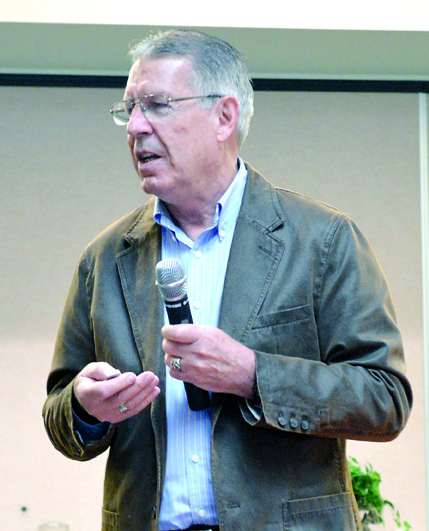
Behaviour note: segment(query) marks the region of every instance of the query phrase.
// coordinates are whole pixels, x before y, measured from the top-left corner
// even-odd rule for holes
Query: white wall
[[[120,4],[115,0],[93,0],[89,3],[84,0],[64,0],[60,3],[55,0],[16,0],[12,2],[4,2],[0,7],[0,20],[14,22],[43,22],[54,23],[58,22],[92,24],[122,24],[198,26],[223,26],[227,24],[232,27],[339,29],[402,30],[423,31],[428,29],[429,6],[425,0],[376,0],[362,0],[358,3],[345,3],[340,0],[326,0],[322,3],[317,0],[308,0],[304,2],[286,2],[282,10],[276,0],[265,0],[263,9],[243,9],[242,3],[232,4],[227,0],[218,0],[215,9],[207,10],[206,6],[197,0],[183,0],[179,3],[171,0],[165,0],[162,5],[162,9],[151,9],[143,8],[138,0],[123,0]]]
[[[0,511],[4,528],[22,531],[33,531],[45,520],[56,519],[68,523],[73,531],[92,531],[99,529],[104,457],[89,463],[70,462],[53,450],[42,428],[41,410],[45,395],[44,388],[62,308],[72,273],[82,248],[104,227],[145,200],[130,162],[124,131],[113,124],[109,114],[110,103],[122,97],[122,90],[102,89],[34,88],[0,87],[1,101],[11,114],[0,113],[0,225],[1,243],[0,386],[4,432],[0,449],[0,464],[4,479],[0,487]],[[242,156],[274,182],[328,202],[348,212],[369,236],[390,281],[407,352],[408,373],[415,391],[415,407],[407,428],[396,441],[386,444],[350,443],[349,451],[363,462],[370,461],[383,477],[382,490],[417,531],[425,528],[424,390],[423,383],[418,104],[418,95],[394,94],[257,93],[253,125]]]

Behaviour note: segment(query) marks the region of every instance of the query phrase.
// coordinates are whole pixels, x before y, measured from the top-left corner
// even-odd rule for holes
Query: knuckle
[[[116,393],[118,394],[114,395],[114,399],[117,406],[118,406],[124,402],[123,398],[122,398],[120,393]]]

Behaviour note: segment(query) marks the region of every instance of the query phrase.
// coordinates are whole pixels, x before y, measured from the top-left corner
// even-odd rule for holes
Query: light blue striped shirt
[[[211,427],[210,409],[196,412],[189,409],[183,382],[172,378],[167,368],[166,391],[167,417],[167,458],[165,482],[160,515],[160,531],[179,529],[185,529],[193,524],[218,524],[216,503],[211,474],[210,451]],[[239,170],[234,180],[218,203],[212,227],[206,230],[194,241],[175,225],[162,201],[156,200],[154,219],[162,228],[162,259],[175,258],[181,261],[187,275],[188,285],[188,295],[194,323],[217,327],[227,264],[236,221],[240,207],[247,177],[247,171],[243,162],[238,158]],[[167,313],[164,322],[168,322]]]

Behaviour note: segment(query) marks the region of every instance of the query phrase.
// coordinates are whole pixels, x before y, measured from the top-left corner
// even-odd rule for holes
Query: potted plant
[[[381,495],[379,486],[381,481],[379,473],[375,471],[371,465],[367,463],[363,468],[355,458],[349,457],[348,461],[352,482],[352,486],[356,499],[358,507],[362,516],[362,525],[364,531],[370,531],[370,524],[377,525],[384,525],[383,510],[386,505],[393,511],[393,517],[398,529],[404,531],[408,531],[412,529],[411,525],[407,522],[402,520],[399,513],[395,508],[392,502],[384,499]]]

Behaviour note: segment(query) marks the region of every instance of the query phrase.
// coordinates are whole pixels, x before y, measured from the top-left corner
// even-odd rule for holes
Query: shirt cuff
[[[87,445],[95,444],[102,440],[109,430],[110,424],[109,422],[100,422],[96,424],[89,424],[80,419],[74,411],[73,412],[74,430],[77,435],[82,443],[82,444]]]

